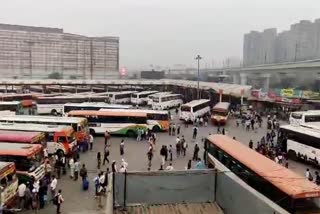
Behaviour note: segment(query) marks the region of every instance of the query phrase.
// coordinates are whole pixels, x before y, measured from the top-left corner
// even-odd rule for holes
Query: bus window
[[[190,106],[186,106],[182,105],[181,107],[181,111],[191,112],[189,111],[191,111],[191,107]]]

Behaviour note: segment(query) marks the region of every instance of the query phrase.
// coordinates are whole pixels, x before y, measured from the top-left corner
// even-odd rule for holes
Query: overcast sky
[[[289,29],[290,25],[302,19],[313,20],[320,17],[320,0],[192,0],[66,0],[1,0],[0,13],[0,23],[64,28],[64,32],[83,34],[93,36],[120,36],[120,65],[133,69],[144,68],[151,64],[155,65],[170,66],[177,64],[195,65],[194,55],[199,54],[203,57],[202,64],[212,65],[212,59],[217,67],[225,58],[231,56],[242,57],[243,34],[253,30],[262,30],[266,28],[275,27],[280,31]]]

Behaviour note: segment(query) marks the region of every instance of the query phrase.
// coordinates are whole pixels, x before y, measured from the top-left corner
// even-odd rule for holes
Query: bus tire
[[[155,132],[160,132],[161,129],[160,128],[158,125],[154,125],[156,126],[153,126],[152,131]]]
[[[132,130],[128,130],[126,134],[128,137],[135,137],[136,135],[134,131]]]
[[[52,115],[56,116],[57,114],[57,110],[56,109],[52,109],[51,111],[51,115]]]
[[[90,135],[94,136],[95,134],[95,130],[94,129],[90,129],[89,131]]]
[[[289,150],[288,153],[289,160],[290,159],[297,161],[298,157],[297,159],[297,155],[295,151],[291,150]]]

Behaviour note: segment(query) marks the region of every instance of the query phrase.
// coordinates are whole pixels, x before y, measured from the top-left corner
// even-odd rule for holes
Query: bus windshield
[[[213,115],[222,116],[227,116],[228,114],[228,112],[218,111],[213,111]]]
[[[43,163],[44,157],[42,152],[40,152],[28,158],[29,161],[26,161],[30,163],[26,165],[28,166],[26,167],[29,167],[28,171],[31,172],[32,172],[36,169]],[[26,169],[25,171],[27,171]]]
[[[153,102],[155,102],[159,103],[159,97],[154,97],[152,98]]]
[[[181,108],[181,112],[182,111],[190,112],[191,111],[191,107],[189,106],[183,106],[182,104]]]

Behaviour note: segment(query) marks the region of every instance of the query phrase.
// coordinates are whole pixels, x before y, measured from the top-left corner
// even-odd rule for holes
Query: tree
[[[63,76],[58,72],[53,72],[48,75],[48,79],[63,79]]]

